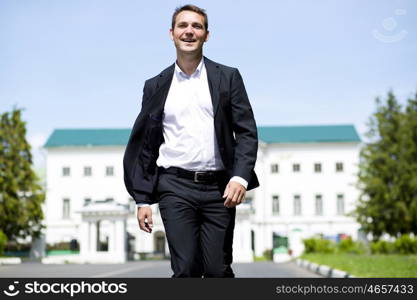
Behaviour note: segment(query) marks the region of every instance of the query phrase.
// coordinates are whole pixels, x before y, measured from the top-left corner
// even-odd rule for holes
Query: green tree
[[[392,236],[397,236],[407,233],[417,233],[416,227],[417,215],[416,163],[417,157],[417,110],[416,99],[409,99],[407,107],[404,112],[393,94],[389,92],[385,104],[380,99],[376,99],[377,109],[370,119],[368,135],[369,141],[363,148],[360,154],[359,177],[359,186],[361,193],[355,213],[358,222],[362,225],[362,229],[366,232],[371,232],[376,241],[382,234],[387,233]]]
[[[41,223],[43,218],[43,214],[41,206],[44,200],[45,195],[32,168],[32,158],[30,146],[26,139],[26,123],[21,120],[21,109],[13,109],[13,111],[4,113],[0,116],[0,228],[6,236],[9,241],[15,242],[20,238],[25,238],[29,236],[33,238],[38,238],[43,227]]]
[[[7,237],[0,228],[0,256],[2,256],[7,243]]]
[[[405,120],[403,128],[402,127],[404,141],[402,161],[401,167],[403,168],[403,172],[404,180],[401,189],[406,204],[408,229],[405,233],[412,233],[417,234],[417,93],[414,97],[409,99],[405,110]]]

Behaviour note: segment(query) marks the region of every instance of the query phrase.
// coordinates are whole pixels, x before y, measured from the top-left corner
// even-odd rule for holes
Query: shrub
[[[307,253],[312,253],[316,252],[316,247],[317,239],[315,238],[308,238],[310,239],[305,239],[303,240],[304,246],[304,252]]]
[[[390,254],[395,253],[395,250],[394,243],[382,240],[378,240],[380,241],[375,241],[370,243],[371,253],[374,254]]]
[[[15,241],[9,241],[6,246],[5,249],[5,251],[10,252],[29,252],[31,248],[31,243],[19,243]]]
[[[78,241],[74,239],[73,239],[69,242],[60,242],[52,244],[48,244],[46,245],[46,249],[47,251],[58,250],[64,250],[79,251],[80,249]]]
[[[359,254],[365,254],[367,251],[367,249],[363,242],[353,241],[351,237],[347,238],[342,240],[338,243],[338,251],[342,253]]]
[[[413,238],[406,234],[404,234],[398,238],[393,242],[384,241],[384,240],[375,241],[371,243],[371,250],[372,254],[391,254],[396,253],[405,255],[412,254],[417,254],[417,237]]]
[[[334,253],[336,248],[335,247],[335,243],[332,241],[331,240],[319,239],[317,245],[317,252],[322,253]]]
[[[405,234],[395,240],[394,245],[396,252],[397,252],[401,254],[417,254],[417,238],[411,238],[409,235]]]
[[[335,249],[335,244],[333,241],[320,238],[311,238],[307,239],[304,239],[303,241],[305,249],[304,252],[307,253],[334,253],[336,248]]]
[[[264,258],[267,260],[271,260],[271,261],[273,260],[273,256],[272,251],[271,249],[268,249],[264,251],[263,254]]]
[[[1,229],[0,230],[0,256],[2,256],[4,252],[8,239],[7,237]]]

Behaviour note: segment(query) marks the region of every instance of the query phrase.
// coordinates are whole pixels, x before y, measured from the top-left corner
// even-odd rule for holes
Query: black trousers
[[[189,179],[180,178],[172,174],[160,173],[157,191],[160,197],[159,208],[166,232],[171,258],[171,267],[174,273],[172,277],[235,277],[231,267],[232,261],[232,252],[233,234],[236,212],[235,208],[226,208],[223,204],[223,184],[217,182],[213,183],[196,183]]]

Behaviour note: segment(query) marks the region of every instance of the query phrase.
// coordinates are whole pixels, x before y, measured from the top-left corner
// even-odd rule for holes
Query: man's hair
[[[208,29],[208,18],[206,13],[205,10],[194,5],[189,4],[181,7],[176,8],[172,17],[172,29],[174,29],[177,15],[181,12],[184,11],[191,11],[199,14],[203,16],[204,18],[204,24],[206,32]]]

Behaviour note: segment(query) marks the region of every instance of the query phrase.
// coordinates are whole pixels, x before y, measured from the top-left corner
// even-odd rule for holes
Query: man
[[[170,250],[173,277],[235,277],[231,268],[233,234],[236,206],[244,200],[246,191],[259,185],[254,169],[258,145],[256,125],[242,79],[237,69],[221,65],[203,57],[202,49],[209,36],[207,16],[204,10],[192,5],[186,5],[176,9],[173,15],[170,36],[176,47],[177,61],[157,76],[146,81],[143,92],[142,108],[136,120],[128,142],[124,158],[125,186],[138,205],[137,215],[140,229],[152,233],[152,212],[149,205],[158,202]]]

